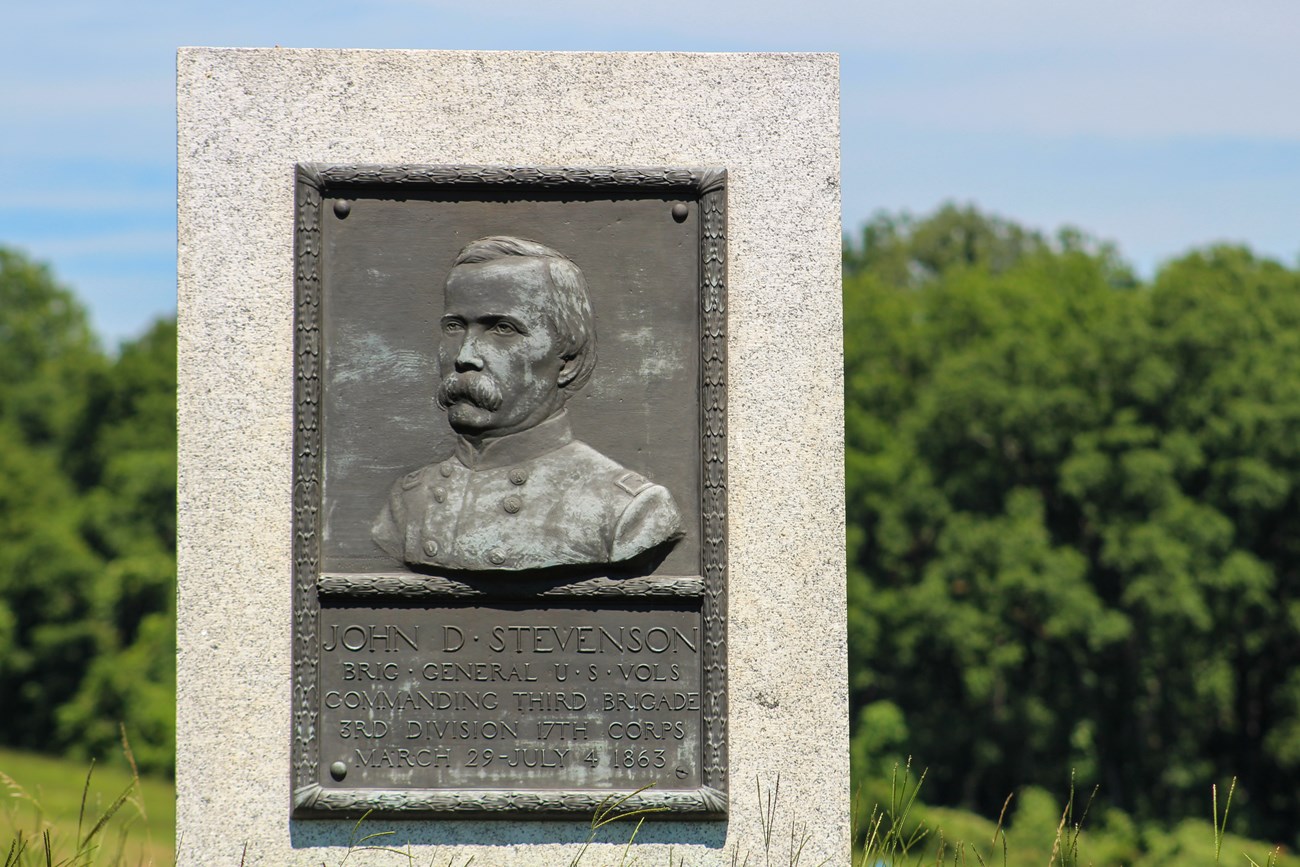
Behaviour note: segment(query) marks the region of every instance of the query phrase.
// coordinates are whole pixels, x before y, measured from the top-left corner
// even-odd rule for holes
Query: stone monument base
[[[780,779],[773,852],[784,864],[792,823],[806,863],[847,863],[849,856],[848,728],[845,618],[838,107],[838,67],[835,55],[363,51],[195,48],[178,52],[179,513],[178,518],[178,864],[336,865],[365,833],[394,832],[371,842],[410,852],[418,863],[568,865],[590,837],[587,819],[402,819],[378,821],[291,818],[291,744],[294,738],[293,622],[295,333],[295,165],[306,164],[537,166],[688,166],[726,169],[728,180],[727,440],[727,818],[647,821],[629,855],[642,864],[719,865],[763,856],[762,801]],[[618,862],[634,824],[603,827],[581,863]],[[396,856],[368,853],[361,864]]]

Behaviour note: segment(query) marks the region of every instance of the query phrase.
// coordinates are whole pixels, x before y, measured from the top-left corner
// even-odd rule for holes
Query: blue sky
[[[1300,250],[1300,4],[1293,0],[908,0],[766,2],[754,0],[637,3],[549,0],[445,3],[437,0],[187,3],[19,0],[6,9],[0,40],[0,160],[0,240],[46,261],[81,295],[110,346],[175,308],[175,202],[174,51],[180,45],[566,50],[833,51],[841,53],[844,223],[850,233],[878,209],[926,212],[947,199],[970,203],[1046,231],[1068,223],[1112,242],[1145,274],[1194,245],[1233,240],[1294,265]]]

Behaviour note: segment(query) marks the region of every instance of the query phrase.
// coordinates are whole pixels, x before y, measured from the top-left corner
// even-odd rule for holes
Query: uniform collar
[[[472,470],[495,469],[533,459],[566,445],[574,439],[566,409],[562,409],[546,420],[526,430],[496,438],[486,438],[476,445],[461,436],[457,438],[455,453],[460,462]]]

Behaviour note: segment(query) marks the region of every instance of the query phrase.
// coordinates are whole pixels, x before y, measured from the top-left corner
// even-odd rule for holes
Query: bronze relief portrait
[[[396,480],[372,528],[372,538],[388,555],[409,565],[462,570],[519,570],[628,561],[684,536],[683,519],[669,490],[575,438],[565,404],[588,382],[597,364],[597,333],[586,280],[578,265],[556,250],[531,240],[500,235],[474,240],[458,253],[444,286],[444,309],[436,336],[439,377],[436,399],[456,437],[451,453]]]

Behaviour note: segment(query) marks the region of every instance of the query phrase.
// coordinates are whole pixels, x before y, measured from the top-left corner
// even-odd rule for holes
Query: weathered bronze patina
[[[600,564],[630,560],[684,536],[681,516],[669,491],[574,438],[565,403],[587,383],[596,367],[596,329],[585,279],[574,261],[537,242],[511,237],[489,237],[474,241],[458,253],[446,283],[437,354],[440,376],[436,397],[456,435],[454,451],[396,481],[373,527],[372,538],[387,554],[411,566],[463,570],[525,570],[577,564]]]
[[[294,815],[483,816],[588,814],[606,797],[647,789],[624,805],[662,807],[665,815],[706,818],[726,813],[725,664],[725,173],[716,170],[303,166],[298,171],[297,238]]]
[[[512,604],[425,607],[325,608],[322,612],[322,665],[342,672],[321,695],[321,761],[343,762],[345,777],[333,776],[351,786],[434,790],[457,787],[554,790],[630,790],[654,779],[669,788],[701,786],[702,776],[697,730],[702,706],[701,625],[691,608],[537,606]]]

